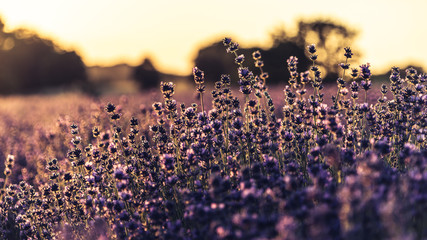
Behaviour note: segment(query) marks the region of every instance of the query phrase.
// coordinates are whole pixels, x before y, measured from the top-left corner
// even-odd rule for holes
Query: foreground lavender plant
[[[244,64],[245,57],[239,53],[238,44],[226,37],[223,42],[228,52],[234,54],[239,80],[223,74],[213,87],[211,109],[204,102],[204,72],[195,66],[193,73],[200,97],[200,110],[197,104],[179,104],[175,99],[175,84],[163,81],[160,87],[163,101],[153,103],[151,110],[143,106],[137,111],[111,103],[97,107],[91,120],[83,113],[75,123],[59,124],[69,148],[65,154],[51,147],[48,154],[59,155],[38,163],[38,173],[33,181],[23,169],[22,181],[13,182],[11,177],[16,174],[15,157],[11,155],[6,159],[0,203],[0,239],[88,239],[92,238],[121,239],[392,239],[427,239],[427,199],[423,190],[427,188],[426,113],[426,75],[409,68],[403,78],[398,68],[393,68],[390,78],[391,86],[381,86],[378,102],[372,102],[367,96],[374,91],[369,63],[353,69],[346,75],[352,53],[349,47],[344,49],[345,63],[339,64],[344,71],[338,81],[338,90],[329,107],[326,103],[322,74],[316,64],[317,57],[315,45],[307,46],[308,56],[314,63],[308,71],[298,72],[298,58],[292,57],[286,61],[290,74],[289,85],[285,87],[282,113],[278,115],[266,84],[269,74],[264,72],[261,51],[252,54],[258,74],[251,71]],[[234,94],[230,86],[231,81],[237,81],[242,98]],[[360,88],[366,92],[363,100],[358,97]]]

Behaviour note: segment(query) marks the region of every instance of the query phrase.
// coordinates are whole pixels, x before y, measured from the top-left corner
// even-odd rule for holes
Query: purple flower
[[[287,61],[288,66],[291,67],[295,67],[298,63],[298,58],[294,56],[291,56]]]
[[[113,113],[115,111],[116,107],[114,104],[110,103],[109,103],[105,106],[105,110],[109,113]],[[72,124],[75,125],[71,127],[73,128],[75,128],[73,127],[77,125]]]
[[[259,68],[264,66],[264,62],[260,60],[258,60],[255,62],[255,66]]]
[[[229,53],[231,53],[235,52],[239,49],[239,45],[240,44],[236,43],[231,42],[229,45],[229,46],[226,51]]]
[[[370,80],[364,81],[366,80],[362,80],[361,83],[361,87],[366,91],[370,89],[371,87],[371,82]]]
[[[242,54],[238,56],[235,58],[235,63],[239,64],[239,65],[243,63],[245,59],[244,55]]]
[[[340,63],[339,66],[343,69],[345,69],[343,70],[349,69],[350,64]]]
[[[345,47],[344,49],[345,51],[344,56],[347,58],[352,58],[353,53],[352,52],[350,48],[351,47]]]
[[[259,60],[261,58],[261,54],[259,50],[258,50],[254,52],[253,53],[252,55],[254,60]]]
[[[361,69],[360,76],[361,78],[365,79],[365,80],[370,78],[371,74],[370,68],[369,70],[370,64],[368,63],[366,64],[364,64],[360,65],[360,71]]]
[[[356,78],[358,75],[358,69],[356,68],[352,68],[352,73],[350,75],[354,78]]]
[[[226,46],[230,45],[231,41],[231,38],[227,38],[227,37],[223,39],[223,43],[225,47]]]
[[[253,74],[249,69],[245,67],[246,68],[239,68],[238,70],[239,78],[243,79],[244,80],[249,80],[253,78]]]
[[[194,67],[193,69],[193,73],[194,79],[197,85],[198,84],[203,84],[204,80],[204,72],[197,67]]]
[[[306,83],[310,82],[311,78],[310,80],[309,73],[309,71],[304,71],[306,72],[302,72],[300,73],[301,81],[302,83]]]
[[[314,54],[312,55],[310,55],[310,59],[313,61],[316,61],[318,57],[318,55]]]
[[[307,46],[308,51],[310,54],[314,54],[317,50],[316,49],[315,44],[310,44],[312,45]]]
[[[221,82],[225,85],[229,85],[231,82],[230,76],[228,75],[223,74],[222,76],[221,74]]]

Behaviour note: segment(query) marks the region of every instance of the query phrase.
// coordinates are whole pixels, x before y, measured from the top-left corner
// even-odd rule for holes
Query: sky
[[[427,37],[427,0],[362,0],[354,1],[332,0],[300,0],[296,1],[282,0],[217,0],[213,1],[199,0],[75,0],[71,1],[59,0],[0,0],[0,15],[9,31],[22,27],[33,29],[43,37],[54,39],[62,48],[76,50],[87,66],[96,65],[106,66],[124,62],[133,65],[141,63],[144,57],[150,57],[158,70],[169,73],[182,74],[189,74],[193,66],[193,61],[199,49],[227,36],[231,37],[245,47],[259,46],[268,47],[271,33],[280,26],[292,30],[297,19],[312,19],[316,17],[328,17],[336,19],[361,32],[354,42],[349,44],[353,51],[362,53],[361,63],[370,62],[374,73],[389,69],[394,65],[403,67],[408,62],[427,68],[427,47],[425,46]]]

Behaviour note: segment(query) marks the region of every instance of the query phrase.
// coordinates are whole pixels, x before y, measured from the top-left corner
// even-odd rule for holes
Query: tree
[[[308,69],[310,62],[306,57],[304,52],[304,48],[292,41],[278,41],[274,43],[272,47],[262,52],[262,58],[265,64],[264,68],[263,66],[264,71],[268,72],[270,76],[267,83],[271,83],[275,84],[280,83],[285,83],[290,79],[290,74],[287,69],[287,65],[286,61],[289,57],[294,56],[298,58],[298,66],[297,66],[300,71],[305,71]]]
[[[303,48],[291,41],[277,41],[273,46],[267,49],[261,49],[256,47],[250,48],[241,48],[238,50],[238,54],[245,54],[245,60],[243,65],[252,71],[257,74],[259,70],[254,67],[254,61],[252,58],[252,53],[259,50],[265,63],[263,70],[269,73],[268,84],[285,83],[289,79],[290,75],[287,70],[286,61],[290,56],[295,56],[300,59],[299,66],[302,69],[306,70],[309,64],[308,60],[305,56]],[[237,83],[238,75],[237,66],[234,62],[235,55],[226,53],[226,49],[223,45],[221,40],[219,40],[215,43],[199,50],[198,54],[194,61],[194,64],[205,72],[205,78],[207,82],[219,81],[221,74],[230,74],[233,83]]]
[[[194,61],[194,65],[201,69],[205,72],[205,81],[212,83],[219,80],[222,74],[226,74],[230,75],[232,79],[237,79],[237,66],[234,62],[234,55],[228,54],[226,53],[226,49],[223,45],[221,40],[219,38],[216,42],[206,47],[200,49]]]
[[[316,19],[312,21],[300,20],[297,25],[298,27],[298,33],[292,40],[300,46],[305,47],[311,44],[315,44],[318,52],[318,58],[317,63],[324,68],[325,72],[323,75],[325,79],[335,81],[338,76],[340,69],[336,62],[344,59],[343,53],[344,53],[343,47],[349,47],[354,43],[354,39],[357,35],[357,32],[349,27],[335,21],[328,19]],[[357,59],[359,55],[355,53],[353,60]]]
[[[158,87],[160,86],[160,73],[157,71],[152,62],[149,58],[145,58],[142,63],[134,68],[133,72],[133,76],[134,78],[140,85],[141,90],[145,90]]]
[[[35,33],[26,29],[20,29],[10,32],[4,32],[4,23],[0,20],[0,93],[6,94],[15,93],[32,93],[48,87],[55,87],[77,85],[81,86],[87,83],[87,79],[85,70],[85,66],[80,57],[76,52],[63,50],[51,40],[41,38]]]

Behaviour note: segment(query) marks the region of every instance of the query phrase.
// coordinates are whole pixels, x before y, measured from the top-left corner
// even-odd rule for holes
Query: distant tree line
[[[51,40],[42,38],[35,33],[25,29],[20,29],[9,32],[5,32],[5,25],[0,18],[0,94],[25,93],[34,93],[46,88],[50,88],[78,86],[90,86],[86,73],[86,68],[79,55],[75,52],[62,49]],[[246,58],[244,65],[256,72],[251,53],[260,49],[264,63],[264,70],[269,73],[268,84],[285,83],[289,78],[286,63],[286,59],[293,55],[299,59],[298,70],[303,71],[308,69],[311,63],[306,54],[306,46],[315,43],[319,54],[317,65],[321,66],[322,75],[325,80],[335,80],[339,73],[339,68],[335,63],[343,58],[343,48],[352,44],[357,32],[344,25],[330,20],[319,19],[311,21],[300,20],[297,25],[297,33],[292,35],[282,28],[276,29],[271,35],[271,46],[263,49],[258,47],[241,48],[238,54],[244,54]],[[222,44],[220,38],[216,43],[200,49],[194,61],[194,65],[205,71],[206,81],[213,81],[220,79],[221,74],[230,74],[232,78],[237,80],[237,73],[233,55],[226,53],[225,48]],[[158,87],[163,75],[154,66],[150,59],[145,58],[140,65],[134,67],[132,76],[139,84],[142,90]],[[352,59],[357,59],[357,55]]]
[[[87,80],[85,66],[80,57],[75,51],[67,51],[60,48],[51,40],[41,38],[35,33],[25,29],[20,29],[10,32],[6,32],[4,23],[0,18],[0,94],[25,93],[34,93],[46,88],[59,87],[82,86]]]

